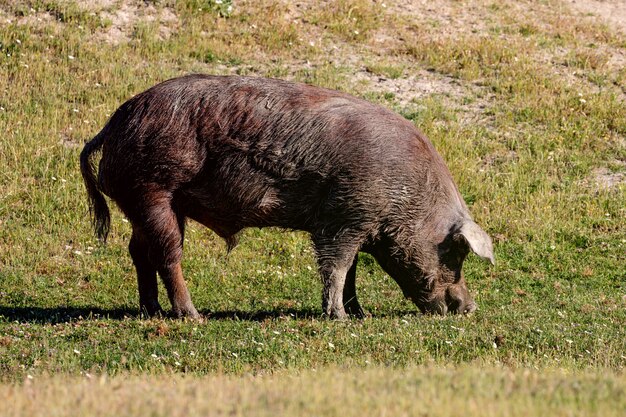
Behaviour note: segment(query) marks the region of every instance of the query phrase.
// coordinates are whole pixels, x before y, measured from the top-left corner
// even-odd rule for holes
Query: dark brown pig
[[[133,225],[129,250],[137,272],[141,309],[151,315],[162,311],[157,298],[157,272],[165,284],[175,317],[199,317],[184,281],[181,266],[185,220],[190,217],[213,230],[232,247],[243,228],[273,226],[310,232],[323,282],[323,313],[335,318],[364,315],[355,293],[355,275],[358,251],[370,253],[422,312],[471,312],[476,308],[463,279],[462,264],[470,250],[493,263],[492,240],[472,219],[447,168],[429,140],[408,121],[389,110],[340,92],[273,79],[226,76],[189,75],[159,84],[123,103],[96,137],[85,145],[80,157],[81,169],[89,196],[97,235],[105,240],[111,220],[103,193],[114,200]],[[97,179],[90,155],[102,148]]]

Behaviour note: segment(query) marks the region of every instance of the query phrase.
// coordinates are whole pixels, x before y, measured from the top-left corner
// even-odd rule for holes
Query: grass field
[[[61,416],[72,405],[106,416],[138,395],[155,395],[137,402],[129,415],[182,415],[193,406],[210,410],[199,396],[216,394],[215,414],[315,413],[322,415],[449,415],[452,409],[476,415],[574,415],[617,415],[625,408],[626,321],[626,35],[614,20],[604,21],[559,1],[435,1],[431,2],[346,0],[318,2],[184,0],[126,1],[0,0],[0,396],[11,400],[0,404],[0,415],[26,415],[47,414],[27,399],[41,398]],[[126,249],[131,227],[115,209],[108,243],[103,245],[94,238],[77,159],[83,144],[98,132],[110,115],[127,98],[160,81],[191,72],[272,76],[343,90],[398,111],[426,133],[444,157],[476,221],[495,239],[496,266],[490,267],[470,255],[463,270],[480,309],[468,317],[422,317],[369,256],[361,255],[356,288],[370,316],[364,320],[332,321],[321,318],[321,288],[307,235],[277,230],[246,230],[238,247],[227,256],[225,244],[209,230],[189,222],[183,266],[194,303],[205,316],[203,323],[140,317],[134,269]],[[174,410],[176,391],[191,404]],[[116,392],[126,392],[118,404]]]
[[[261,376],[232,376],[220,374],[203,377],[172,375],[167,378],[144,376],[70,378],[66,377],[45,378],[41,381],[27,381],[24,385],[0,385],[0,396],[13,406],[8,416],[46,416],[67,415],[67,410],[72,410],[71,415],[128,416],[162,415],[175,417],[192,415],[247,416],[305,415],[368,416],[448,416],[460,413],[490,417],[539,415],[560,416],[583,416],[594,415],[621,417],[626,406],[625,379],[586,371],[573,376],[562,371],[549,370],[537,371],[468,366],[453,369],[438,366],[401,369],[374,367],[363,369],[347,369],[328,368],[318,371],[306,371],[296,374],[290,371]]]

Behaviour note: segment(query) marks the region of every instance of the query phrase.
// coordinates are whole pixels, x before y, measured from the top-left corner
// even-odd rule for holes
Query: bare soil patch
[[[485,10],[483,2],[468,1],[460,3],[452,0],[447,0],[435,2],[424,0],[398,0],[390,2],[389,9],[391,13],[407,17],[411,20],[421,25],[428,25],[433,27],[444,36],[449,36],[462,33],[484,32],[490,21],[489,15]]]
[[[600,189],[606,190],[616,188],[622,184],[626,183],[626,174],[622,172],[613,172],[609,169],[605,167],[593,169],[592,175],[593,181],[596,186]]]
[[[606,23],[614,29],[626,34],[626,0],[567,0],[567,3],[573,10],[578,11],[581,16],[591,16],[601,23]]]
[[[110,21],[111,25],[105,30],[96,36],[105,42],[115,45],[120,43],[127,42],[131,39],[133,32],[139,23],[143,23],[150,24],[154,23],[158,25],[158,36],[162,39],[166,39],[177,29],[179,22],[178,17],[171,8],[165,7],[159,10],[154,5],[141,2],[125,2],[118,8],[111,11],[101,8],[95,12],[99,14],[101,18]],[[98,3],[108,3],[105,1]]]

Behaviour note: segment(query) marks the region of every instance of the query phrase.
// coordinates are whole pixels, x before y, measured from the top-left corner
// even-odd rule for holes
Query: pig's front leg
[[[334,239],[319,239],[314,239],[314,243],[318,259],[319,269],[323,284],[322,303],[322,307],[324,314],[331,318],[340,319],[344,319],[348,317],[344,304],[344,294],[346,294],[346,281],[349,271],[355,270],[356,266],[355,258],[358,251],[358,246],[351,240],[347,242]],[[349,284],[347,294],[350,298],[349,302],[351,314],[355,303],[358,307],[354,292],[354,273]]]
[[[352,265],[347,273],[343,293],[343,302],[346,313],[357,318],[365,318],[365,313],[360,304],[357,298],[355,285],[357,264],[358,260],[358,253],[354,259]]]

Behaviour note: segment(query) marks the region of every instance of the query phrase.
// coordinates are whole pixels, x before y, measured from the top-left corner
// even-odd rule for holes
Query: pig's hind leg
[[[149,316],[153,316],[157,314],[161,314],[163,311],[158,301],[157,270],[150,261],[148,254],[149,252],[149,245],[145,238],[138,228],[134,227],[129,246],[129,252],[136,268],[141,311]]]
[[[181,263],[183,248],[184,216],[176,213],[170,192],[159,190],[152,190],[144,195],[134,196],[132,205],[120,206],[127,215],[132,224],[135,243],[131,242],[131,253],[137,269],[140,295],[140,299],[144,299],[146,303],[140,302],[148,311],[156,309],[158,305],[156,298],[156,282],[153,271],[157,271],[165,286],[172,306],[172,314],[176,317],[200,318],[199,314],[192,303],[190,295],[183,277]],[[149,262],[150,267],[146,266],[145,262]],[[141,241],[142,247],[136,243]]]

